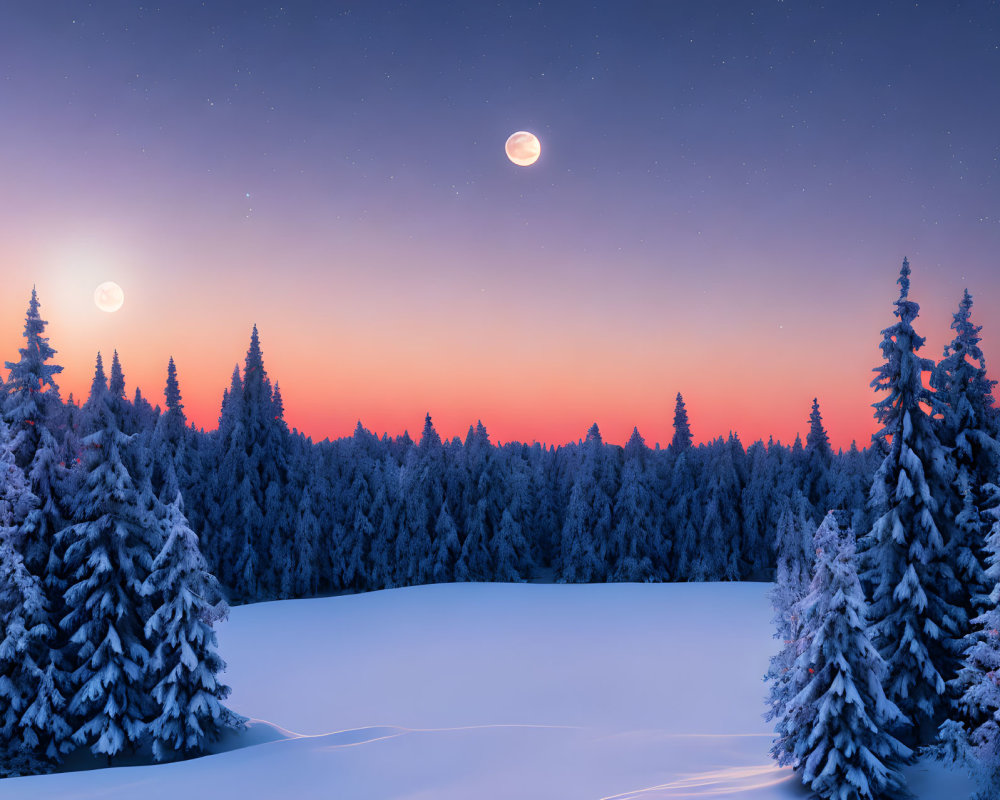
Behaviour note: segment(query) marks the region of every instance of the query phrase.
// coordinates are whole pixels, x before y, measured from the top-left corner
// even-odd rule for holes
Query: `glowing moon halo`
[[[535,163],[540,155],[540,142],[534,134],[526,131],[518,131],[509,136],[505,144],[505,151],[510,161],[519,166],[529,166]]]
[[[94,301],[97,308],[104,312],[111,313],[118,311],[122,306],[124,302],[124,293],[121,287],[116,283],[112,281],[106,281],[98,286],[94,292]]]

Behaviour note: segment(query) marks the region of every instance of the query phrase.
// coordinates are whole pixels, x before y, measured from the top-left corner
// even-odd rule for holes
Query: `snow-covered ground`
[[[93,770],[0,781],[0,798],[198,799],[203,798],[334,798],[338,800],[571,800],[652,800],[685,797],[737,797],[753,800],[807,797],[790,770],[777,768],[767,757],[771,734],[762,717],[766,660],[774,649],[765,584],[529,585],[463,584],[419,587],[323,599],[276,602],[236,608],[219,632],[232,690],[231,707],[256,721],[239,742],[249,745],[184,763]],[[924,763],[907,771],[911,790],[925,800],[962,800],[972,788],[963,775]]]

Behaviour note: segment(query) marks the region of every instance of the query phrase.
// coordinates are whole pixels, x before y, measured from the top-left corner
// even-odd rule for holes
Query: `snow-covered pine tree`
[[[803,490],[811,505],[814,513],[817,517],[824,515],[827,510],[831,479],[830,475],[833,457],[828,435],[823,425],[818,399],[814,398],[809,418],[810,428],[806,438],[804,474],[804,485]]]
[[[679,391],[676,398],[673,426],[675,431],[670,445],[670,449],[678,453],[691,447],[693,440],[685,404],[682,396]]]
[[[6,541],[21,555],[30,533],[38,521],[38,499],[33,493],[25,473],[16,463],[15,450],[16,445],[10,434],[10,427],[0,417],[0,541]],[[5,608],[2,600],[4,588],[0,583],[0,616]]]
[[[875,800],[902,794],[905,781],[898,768],[913,752],[892,735],[892,730],[905,720],[901,711],[885,694],[882,686],[887,666],[867,636],[867,605],[856,571],[854,537],[850,529],[842,533],[831,511],[817,530],[813,541],[816,563],[808,594],[794,606],[793,613],[801,618],[802,651],[795,663],[789,685],[798,692],[788,700],[777,726],[780,741],[791,754],[791,759],[802,780],[819,798],[843,800]]]
[[[137,432],[151,433],[155,427],[161,412],[158,406],[153,406],[143,395],[140,388],[136,387],[131,404],[132,421]]]
[[[124,374],[117,350],[114,350],[108,381],[108,388],[109,400],[112,410],[115,415],[118,429],[128,436],[136,432],[131,406],[127,400]]]
[[[970,619],[988,607],[988,596],[991,589],[985,576],[984,547],[992,522],[988,509],[990,498],[988,488],[1000,474],[1000,445],[997,440],[993,388],[996,383],[987,377],[985,359],[980,347],[981,327],[971,322],[972,297],[966,289],[951,326],[956,333],[931,377],[931,385],[936,391],[937,409],[942,415],[938,435],[947,452],[948,472],[952,479],[944,508],[955,524],[949,527],[947,544],[949,561],[960,582],[960,592],[951,600],[964,608]]]
[[[957,655],[954,639],[966,622],[963,610],[950,603],[957,591],[939,525],[941,485],[937,469],[944,457],[932,419],[923,406],[936,402],[922,383],[921,373],[933,369],[934,363],[915,354],[925,342],[912,328],[920,306],[909,299],[910,267],[905,259],[898,282],[902,290],[894,313],[899,322],[884,330],[881,347],[885,360],[871,386],[888,395],[874,404],[876,419],[884,426],[877,436],[889,442],[889,451],[875,475],[870,496],[876,522],[862,541],[863,578],[872,588],[871,637],[890,668],[886,692],[909,720],[913,728],[899,734],[909,744],[928,744],[933,740],[946,700],[946,682],[956,675]]]
[[[293,514],[288,513],[284,503],[267,503],[267,488],[275,484],[280,494],[288,485],[288,432],[273,402],[273,391],[264,367],[258,332],[254,325],[241,381],[236,373],[221,416],[215,451],[211,532],[217,540],[209,549],[216,563],[210,562],[218,577],[241,600],[252,600],[262,596],[276,596],[278,588],[275,570],[266,568],[273,538],[286,543],[292,539]],[[239,553],[233,569],[227,568],[233,562],[232,553]]]
[[[55,377],[63,368],[50,362],[55,352],[44,333],[47,322],[40,317],[37,294],[33,288],[25,319],[24,342],[17,362],[5,362],[10,374],[3,391],[2,415],[9,427],[15,464],[23,469],[37,506],[20,525],[14,546],[28,572],[40,581],[43,603],[35,608],[45,608],[47,620],[35,620],[37,631],[45,637],[31,637],[31,660],[42,672],[36,696],[22,721],[23,731],[33,731],[38,740],[36,751],[53,761],[69,748],[65,726],[60,724],[63,695],[67,679],[60,655],[64,640],[57,626],[62,614],[62,594],[65,588],[64,571],[57,536],[69,517],[68,498],[72,485],[67,460],[71,463],[76,454],[65,450],[67,415],[64,410]]]
[[[609,542],[607,554],[607,567],[610,580],[626,582],[647,582],[655,579],[653,560],[657,550],[654,540],[654,514],[649,463],[651,459],[648,447],[635,427],[631,436],[625,446],[621,481],[614,505],[614,525]],[[669,541],[664,546],[664,551],[669,552]]]
[[[194,453],[186,418],[174,360],[170,356],[167,368],[167,377],[164,392],[166,409],[156,420],[152,438],[153,462],[154,471],[152,477],[153,486],[162,502],[170,502],[179,490],[186,498],[185,507],[190,508],[202,500],[203,492],[193,491],[195,480],[193,459]],[[189,520],[193,527],[195,520]]]
[[[181,495],[177,494],[161,521],[164,542],[142,587],[142,593],[155,607],[145,626],[145,634],[152,649],[145,675],[155,706],[148,727],[156,760],[199,755],[225,728],[242,726],[242,721],[221,703],[231,691],[218,678],[226,665],[219,656],[212,620],[224,615],[226,609],[212,600],[220,595],[216,579],[209,572],[199,549],[197,536],[189,526],[183,512]]]
[[[9,425],[15,463],[23,469],[30,483],[31,492],[38,500],[38,512],[31,526],[23,531],[25,539],[18,547],[29,571],[41,579],[53,613],[58,614],[64,586],[62,564],[55,542],[56,533],[65,526],[68,513],[66,498],[68,470],[65,464],[63,410],[55,377],[63,367],[49,363],[55,353],[44,334],[47,321],[40,319],[37,295],[33,288],[25,322],[25,345],[19,351],[18,362],[5,362],[9,372],[2,409],[4,421]]]
[[[49,429],[58,443],[60,437],[53,425],[58,419],[61,402],[55,377],[63,367],[49,363],[56,352],[49,344],[48,338],[44,336],[47,321],[40,319],[38,295],[33,287],[25,320],[24,347],[19,349],[20,359],[16,362],[5,362],[9,373],[4,392],[3,414],[16,444],[15,453],[18,465],[27,471],[37,451],[44,447],[42,432]]]
[[[49,601],[42,581],[26,568],[21,550],[30,540],[28,535],[39,522],[38,500],[31,491],[27,478],[15,462],[14,447],[6,424],[0,417],[0,622],[0,755],[9,772],[36,772],[43,762],[56,761],[70,732],[61,715],[65,702],[55,685],[57,676],[51,658],[55,632],[52,627]]]
[[[982,788],[973,800],[1000,800],[1000,519],[993,524],[986,546],[988,567],[985,578],[993,584],[988,608],[973,621],[974,627],[965,649],[963,666],[950,688],[958,698],[948,719],[940,728],[941,751],[945,760],[964,764]],[[1000,489],[994,488],[995,497],[1000,498]],[[992,513],[1000,517],[1000,509],[993,509]]]
[[[10,774],[26,774],[44,770],[46,765],[59,760],[71,731],[63,716],[65,701],[58,689],[53,665],[48,652],[53,640],[48,603],[41,580],[30,573],[7,530],[0,535],[0,584],[3,604],[0,643],[0,777]]]
[[[796,661],[803,651],[806,643],[802,633],[802,621],[795,609],[808,593],[812,577],[814,560],[813,545],[805,498],[799,490],[795,490],[793,496],[781,503],[782,509],[778,521],[776,536],[777,562],[775,585],[769,595],[774,612],[775,638],[782,642],[781,650],[771,658],[765,680],[769,683],[768,710],[764,716],[767,721],[782,719],[789,703],[802,688],[802,675],[795,670]],[[772,755],[782,767],[792,764],[794,760],[793,748],[794,740],[782,734],[774,743],[771,750]]]
[[[740,527],[739,511],[742,492],[736,465],[733,457],[735,449],[731,439],[728,443],[720,437],[711,445],[704,475],[705,481],[704,495],[705,511],[698,541],[697,553],[692,562],[690,579],[701,581],[736,580],[740,579]]]
[[[774,546],[774,528],[777,522],[776,509],[779,505],[777,482],[778,476],[775,454],[769,451],[762,441],[758,440],[747,449],[746,456],[748,464],[746,482],[741,494],[742,530],[740,558],[740,573],[751,580],[769,579],[772,562],[771,551]]]
[[[601,558],[612,529],[612,500],[608,490],[606,458],[608,458],[597,423],[591,426],[582,447],[582,456],[572,488],[562,531],[560,554],[561,572],[558,579],[562,582],[579,583],[603,581],[606,577],[606,565]]]
[[[73,647],[69,657],[73,692],[68,708],[75,742],[109,758],[137,744],[144,734],[149,707],[143,673],[148,657],[143,629],[148,613],[142,586],[160,544],[156,522],[144,508],[137,488],[122,456],[130,441],[119,429],[108,397],[97,396],[91,405],[90,434],[84,438],[86,479],[75,505],[74,523],[58,534],[71,584],[64,595],[68,612],[61,625]]]
[[[490,547],[502,518],[503,505],[502,489],[495,450],[490,442],[488,433],[482,422],[478,421],[474,430],[470,428],[464,447],[469,471],[465,509],[465,537],[462,543],[462,551],[456,564],[455,575],[457,581],[478,581],[489,580],[494,571],[493,554]]]
[[[396,562],[400,569],[396,579],[400,584],[411,585],[427,583],[433,575],[434,555],[432,547],[433,529],[443,503],[444,491],[444,453],[441,441],[428,412],[418,447],[410,449],[406,456],[402,474],[403,508],[403,524],[396,542]]]

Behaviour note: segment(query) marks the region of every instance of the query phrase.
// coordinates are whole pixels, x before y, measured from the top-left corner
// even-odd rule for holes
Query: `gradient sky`
[[[900,260],[909,255],[926,355],[938,359],[963,287],[973,291],[987,358],[1000,359],[1000,11],[996,3],[765,2],[311,3],[22,3],[0,2],[0,357],[15,359],[31,285],[36,283],[65,394],[86,392],[97,350],[122,356],[127,384],[161,403],[167,356],[174,355],[190,419],[213,429],[222,392],[257,323],[269,374],[282,385],[288,423],[317,439],[349,434],[358,419],[375,431],[418,433],[428,410],[443,436],[461,435],[480,417],[495,440],[570,442],[596,420],[608,441],[623,442],[635,424],[651,443],[670,439],[674,394],[684,392],[697,441],[736,430],[745,441],[804,433],[811,400],[817,395],[834,445],[867,442],[874,427],[869,384],[882,328],[890,324]],[[533,167],[514,167],[503,154],[505,137],[522,128],[540,136],[543,155]],[[96,310],[92,290],[105,279],[122,284],[127,303],[116,315]]]

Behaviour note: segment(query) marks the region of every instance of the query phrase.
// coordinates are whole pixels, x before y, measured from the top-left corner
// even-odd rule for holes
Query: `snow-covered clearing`
[[[184,763],[93,770],[0,781],[0,797],[144,800],[221,797],[256,798],[335,798],[339,800],[559,800],[655,800],[685,797],[736,797],[754,800],[807,797],[789,770],[777,768],[769,759],[770,730],[762,718],[766,660],[774,650],[765,584],[548,585],[468,584],[426,586],[331,598],[266,603],[236,608],[220,629],[220,648],[229,665],[225,678],[233,688],[230,707],[257,720],[241,740],[247,746]],[[960,800],[972,789],[964,775],[922,763],[906,772],[918,798]]]

